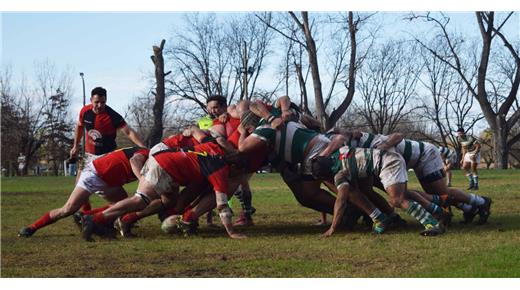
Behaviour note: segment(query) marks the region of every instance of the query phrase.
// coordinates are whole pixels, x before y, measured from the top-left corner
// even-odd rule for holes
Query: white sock
[[[370,215],[369,215],[372,220],[376,219],[380,214],[381,216],[381,211],[377,208],[375,209],[374,210]]]
[[[472,205],[464,203],[459,203],[457,206],[457,208],[461,209],[462,211],[466,213],[471,211],[473,209]]]
[[[485,202],[485,200],[481,197],[477,195],[470,193],[470,204],[472,205],[479,206],[484,204]]]

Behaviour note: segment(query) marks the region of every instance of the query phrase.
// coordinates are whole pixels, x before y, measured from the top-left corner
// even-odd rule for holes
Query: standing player
[[[140,147],[146,147],[140,136],[131,128],[126,123],[122,116],[106,105],[107,95],[107,91],[101,87],[96,87],[91,92],[90,104],[83,107],[80,112],[78,121],[75,128],[74,141],[73,146],[70,152],[70,158],[76,158],[79,152],[80,142],[83,137],[85,138],[85,155],[82,164],[86,164],[98,157],[114,150],[117,146],[115,139],[118,131],[123,133],[136,145]],[[90,210],[90,205],[88,199],[82,209],[85,210]],[[80,163],[78,175],[76,176],[80,176],[82,168]],[[87,136],[82,136],[85,128]]]
[[[39,229],[73,214],[78,211],[82,204],[88,201],[89,196],[95,192],[103,192],[102,197],[112,204],[121,200],[128,196],[122,185],[133,181],[140,177],[140,171],[144,163],[148,157],[149,150],[138,147],[131,147],[114,151],[92,161],[87,164],[81,174],[78,181],[67,202],[60,208],[54,209],[46,213],[31,225],[22,229],[18,235],[22,237],[30,237]],[[96,210],[105,210],[107,206]]]
[[[447,176],[447,186],[450,187],[452,186],[452,174],[451,170],[453,166],[457,161],[456,152],[453,150],[447,147],[438,147],[441,157],[444,163],[444,170]]]
[[[480,162],[480,152],[481,146],[478,140],[472,136],[466,134],[463,128],[459,128],[457,131],[457,141],[461,144],[462,150],[462,157],[460,163],[461,167],[465,170],[466,175],[469,181],[469,185],[468,189],[472,189],[479,190],[478,176],[478,172],[477,167]]]

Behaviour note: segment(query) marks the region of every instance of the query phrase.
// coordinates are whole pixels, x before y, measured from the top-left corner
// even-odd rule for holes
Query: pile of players
[[[228,107],[225,96],[208,97],[207,109],[212,120],[204,119],[177,135],[170,136],[150,149],[145,148],[141,138],[125,123],[121,116],[106,105],[106,90],[96,87],[92,92],[91,104],[81,110],[71,155],[75,155],[85,127],[88,159],[67,202],[63,207],[49,211],[32,224],[22,229],[18,235],[29,238],[39,229],[72,214],[85,240],[92,241],[93,235],[114,236],[116,230],[124,237],[131,236],[131,228],[138,220],[158,213],[164,230],[170,232],[176,230],[185,234],[197,233],[199,217],[215,209],[229,237],[238,239],[246,237],[236,231],[236,227],[253,225],[252,195],[248,182],[253,173],[268,163],[277,171],[301,205],[333,216],[331,224],[323,236],[330,236],[340,227],[353,228],[360,218],[377,234],[382,234],[390,228],[405,223],[395,211],[397,207],[423,225],[420,235],[433,236],[444,233],[451,220],[451,205],[463,211],[464,223],[471,223],[478,215],[477,225],[486,223],[490,214],[491,199],[448,186],[445,177],[451,158],[443,158],[447,149],[440,150],[430,143],[406,139],[402,134],[396,133],[386,136],[337,128],[324,132],[320,132],[320,123],[308,115],[302,114],[286,95],[271,105],[260,101],[243,101]],[[125,134],[138,146],[116,150],[115,137],[118,130]],[[242,211],[234,224],[228,202],[233,195],[241,202]],[[95,193],[106,199],[109,203],[101,208],[89,209],[89,196]],[[415,172],[423,191],[413,190],[407,187],[409,169]],[[461,132],[460,137],[467,154],[475,154],[476,140],[471,141]],[[139,182],[135,194],[129,197],[122,186],[135,180]],[[389,195],[387,200],[373,189],[377,188]],[[472,189],[479,188],[471,173]],[[477,155],[468,159],[476,163]],[[321,189],[321,184],[325,185],[330,190]]]

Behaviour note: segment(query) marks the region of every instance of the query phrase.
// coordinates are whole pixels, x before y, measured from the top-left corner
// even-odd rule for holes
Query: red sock
[[[121,219],[124,223],[130,224],[136,222],[139,218],[136,213],[137,212],[132,212],[123,216]]]
[[[182,219],[186,222],[190,222],[194,220],[195,219],[193,210],[190,208],[191,209],[186,210],[183,215]]]
[[[445,206],[447,205],[447,201],[449,196],[447,195],[449,194],[441,194],[443,195],[439,195],[441,202],[442,205]]]
[[[42,216],[35,222],[31,225],[29,227],[34,230],[38,230],[39,229],[55,222],[55,221],[50,218],[50,212],[47,212]]]
[[[92,210],[90,209],[92,208],[90,202],[88,201],[86,202],[81,206],[80,211],[84,213],[86,211]]]
[[[110,205],[105,205],[105,206],[97,208],[91,210],[87,210],[83,211],[83,214],[88,215],[93,215],[99,212],[101,212],[110,207]]]
[[[108,224],[109,221],[106,219],[103,213],[104,212],[100,212],[93,215],[93,219],[94,223],[104,225]]]

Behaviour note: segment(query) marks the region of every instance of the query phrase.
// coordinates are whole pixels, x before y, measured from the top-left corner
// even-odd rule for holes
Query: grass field
[[[481,188],[478,193],[493,198],[492,214],[487,226],[459,225],[461,213],[456,210],[453,225],[444,236],[426,238],[419,235],[420,226],[403,213],[400,214],[409,221],[408,227],[376,236],[361,229],[351,232],[340,231],[329,239],[320,239],[320,235],[327,227],[310,226],[317,221],[319,214],[298,204],[279,176],[275,174],[256,175],[253,179],[254,205],[257,209],[254,227],[240,230],[249,237],[244,240],[230,240],[222,229],[207,228],[201,221],[200,235],[186,238],[162,233],[158,219],[154,216],[141,221],[134,231],[139,237],[131,239],[106,240],[97,238],[95,243],[83,242],[70,217],[37,232],[32,238],[17,238],[17,231],[50,209],[61,206],[66,200],[73,186],[73,179],[69,177],[2,178],[1,190],[1,277],[520,277],[520,171],[513,170],[497,172],[483,170],[480,175]],[[454,185],[464,188],[467,184],[460,171],[454,171]],[[415,177],[410,176],[410,188],[418,188]],[[103,200],[92,196],[93,205],[101,205]],[[127,188],[131,193],[136,185],[131,183]],[[235,214],[239,211],[235,201]]]

